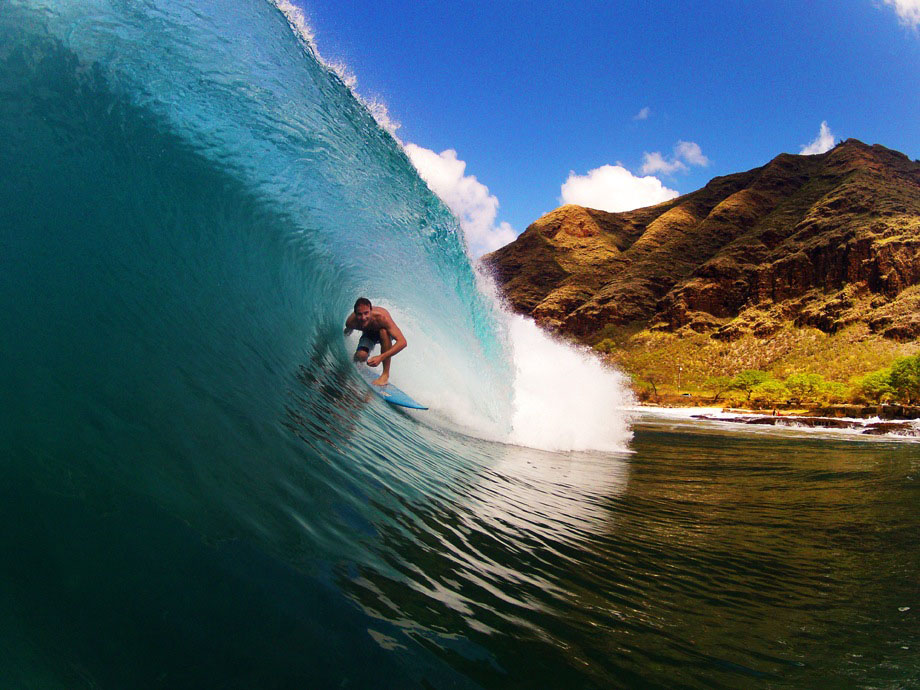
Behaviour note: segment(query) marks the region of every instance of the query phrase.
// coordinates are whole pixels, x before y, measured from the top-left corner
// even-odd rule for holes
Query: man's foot
[[[382,386],[388,384],[388,374],[383,374],[371,383],[374,385]]]

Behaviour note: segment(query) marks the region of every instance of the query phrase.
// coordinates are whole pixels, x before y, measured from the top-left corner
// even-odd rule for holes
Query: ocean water
[[[320,58],[290,13],[268,1],[5,0],[0,6],[0,547],[0,688],[605,687],[908,686],[920,683],[918,500],[920,457],[915,443],[740,434],[635,418],[621,376],[505,313],[469,260],[456,221],[417,175],[398,144]],[[392,380],[432,409],[421,414],[395,410],[371,395],[354,370],[341,324],[360,293],[389,308],[411,343],[394,361]]]

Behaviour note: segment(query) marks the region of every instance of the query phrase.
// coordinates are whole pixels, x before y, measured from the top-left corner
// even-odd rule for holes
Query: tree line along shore
[[[853,416],[920,417],[920,347],[917,342],[897,343],[883,338],[873,339],[861,331],[831,335],[793,328],[767,339],[750,337],[731,342],[720,342],[704,336],[678,337],[674,334],[615,327],[603,331],[592,348],[629,375],[636,398],[643,403],[676,406],[712,406]]]

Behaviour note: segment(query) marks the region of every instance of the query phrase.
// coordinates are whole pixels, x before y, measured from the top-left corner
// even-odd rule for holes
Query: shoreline
[[[653,409],[718,409],[723,413],[745,415],[756,415],[770,417],[795,417],[849,419],[876,419],[895,422],[907,421],[920,419],[920,406],[898,405],[850,405],[844,404],[819,407],[778,407],[766,409],[744,408],[719,405],[712,402],[689,397],[660,403],[638,402],[637,407]]]
[[[798,409],[774,410],[770,411],[712,406],[684,405],[668,405],[641,403],[637,407],[642,410],[686,410],[686,419],[725,423],[798,429],[804,428],[854,431],[861,435],[874,436],[894,435],[903,437],[920,438],[920,412],[912,417],[891,417],[865,413],[869,408],[857,406],[837,406],[816,410]],[[886,406],[892,408],[888,413],[903,409],[901,406]],[[832,415],[814,413],[826,410],[837,413]],[[842,413],[855,411],[864,412],[860,416]],[[874,406],[870,409],[877,412],[880,406]]]

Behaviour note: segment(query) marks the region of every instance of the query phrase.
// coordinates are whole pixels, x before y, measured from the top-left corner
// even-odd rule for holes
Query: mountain
[[[702,189],[658,205],[622,213],[610,213],[569,204],[538,218],[512,243],[484,257],[512,309],[532,316],[543,326],[591,343],[605,326],[634,324],[675,334],[704,333],[729,342],[746,334],[764,338],[788,325],[817,328],[828,334],[861,323],[872,333],[903,342],[920,337],[920,162],[887,148],[850,139],[821,155],[780,155],[761,168],[713,179]]]

